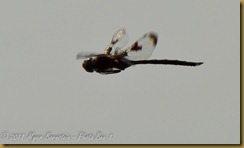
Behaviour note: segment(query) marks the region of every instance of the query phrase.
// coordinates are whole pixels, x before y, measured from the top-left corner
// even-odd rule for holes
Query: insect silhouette
[[[150,32],[145,34],[130,46],[124,49],[123,48],[128,42],[128,36],[125,29],[120,29],[115,32],[110,43],[105,50],[104,53],[99,54],[95,53],[82,52],[77,54],[77,59],[82,59],[86,58],[82,65],[84,69],[88,72],[96,72],[102,74],[111,74],[118,73],[127,68],[134,65],[143,64],[167,64],[171,65],[190,66],[198,66],[204,63],[202,62],[192,62],[176,60],[160,59],[147,60],[151,55],[157,44],[158,40],[158,35],[154,32]]]

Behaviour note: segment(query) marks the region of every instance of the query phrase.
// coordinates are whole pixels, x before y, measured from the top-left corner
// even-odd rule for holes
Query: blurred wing
[[[116,31],[112,38],[111,42],[107,47],[105,50],[105,54],[109,54],[113,53],[117,50],[125,46],[128,42],[128,35],[126,34],[126,30],[124,29],[118,29],[120,30]]]
[[[127,59],[129,60],[136,61],[140,60],[144,60],[148,59],[151,55],[153,51],[157,44],[158,37],[157,33],[152,32],[148,32],[150,33],[147,33],[131,45],[131,46],[124,50],[120,49],[117,51],[118,55],[123,56]]]
[[[81,52],[77,54],[76,59],[82,59],[94,57],[102,54],[95,53],[85,52]]]

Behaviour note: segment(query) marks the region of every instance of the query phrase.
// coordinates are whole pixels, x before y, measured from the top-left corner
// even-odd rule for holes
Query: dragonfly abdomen
[[[202,62],[190,62],[186,61],[174,60],[170,60],[165,59],[161,60],[144,60],[134,61],[130,61],[134,64],[158,64],[173,65],[188,66],[198,66],[204,63]]]

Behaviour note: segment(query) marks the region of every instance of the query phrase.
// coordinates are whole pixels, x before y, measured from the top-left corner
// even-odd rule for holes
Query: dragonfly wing
[[[76,59],[84,59],[94,57],[102,54],[95,53],[85,52],[81,52],[77,54]]]
[[[116,68],[108,68],[110,69],[105,69],[105,70],[98,73],[103,74],[105,75],[108,74],[113,74],[121,72],[121,70]]]
[[[115,51],[125,46],[128,42],[128,36],[125,29],[122,28],[115,32],[112,38],[111,42],[107,47],[105,50],[105,54],[109,54],[117,52]]]
[[[152,32],[148,32],[150,33],[147,33],[143,36],[140,38],[129,47],[124,50],[120,49],[119,49],[118,53],[126,58],[126,59],[134,61],[140,60],[144,60],[148,59],[151,55],[157,44],[158,38],[158,37],[157,33]]]

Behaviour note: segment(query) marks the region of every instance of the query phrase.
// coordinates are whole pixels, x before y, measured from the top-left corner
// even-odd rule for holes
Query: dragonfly
[[[77,59],[85,59],[82,65],[84,69],[88,72],[93,73],[91,72],[96,72],[100,74],[113,74],[118,73],[122,71],[131,66],[143,64],[160,64],[169,65],[190,66],[198,66],[204,63],[202,62],[193,62],[177,60],[157,59],[147,60],[152,54],[156,46],[158,41],[158,37],[157,33],[153,32],[149,32],[145,34],[130,46],[126,48],[122,48],[128,43],[128,36],[125,29],[121,28],[115,32],[113,36],[111,41],[103,53],[81,52],[77,54]]]

